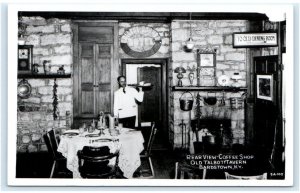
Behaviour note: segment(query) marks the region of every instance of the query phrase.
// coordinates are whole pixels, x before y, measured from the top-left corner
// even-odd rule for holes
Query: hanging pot
[[[194,100],[193,96],[190,92],[186,91],[186,92],[182,94],[179,100],[180,102],[180,109],[184,111],[188,111],[192,110]],[[192,96],[188,98],[186,97],[183,98],[183,95],[187,93],[188,93]]]
[[[217,101],[216,94],[214,95],[216,96],[208,96],[208,92],[207,95],[207,96],[208,97],[204,98],[204,104],[209,105],[215,105]]]
[[[31,86],[28,82],[28,81],[24,79],[22,80],[18,83],[18,96],[23,99],[29,98],[29,97],[31,94],[31,90],[32,90]]]

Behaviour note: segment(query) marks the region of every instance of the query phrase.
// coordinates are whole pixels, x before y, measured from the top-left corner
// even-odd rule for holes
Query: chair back
[[[79,166],[79,171],[82,177],[85,178],[103,178],[108,177],[115,174],[117,166],[118,166],[118,161],[119,151],[118,151],[114,153],[110,153],[110,150],[108,146],[95,147],[93,146],[84,146],[83,149],[78,151],[77,156],[78,154]],[[114,164],[110,164],[110,161],[114,161]]]
[[[153,122],[151,128],[150,136],[148,141],[147,143],[146,150],[146,154],[150,155],[151,153],[153,142],[154,141],[157,130],[157,128],[155,128],[155,122]]]
[[[241,176],[229,174],[228,172],[225,172],[225,179],[231,180],[235,179],[242,180],[266,180],[267,178],[267,173],[264,173],[260,175],[250,176]]]
[[[205,179],[206,177],[206,169],[200,169],[199,167],[195,167],[187,164],[188,163],[176,162],[175,165],[175,179]]]
[[[58,144],[55,136],[55,132],[52,128],[51,130],[44,134],[43,137],[49,153],[52,155],[53,159],[57,159],[55,158],[59,157],[59,155],[58,150],[57,152]]]

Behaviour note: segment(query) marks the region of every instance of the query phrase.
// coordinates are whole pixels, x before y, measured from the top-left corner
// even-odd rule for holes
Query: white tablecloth
[[[144,144],[144,139],[140,131],[131,130],[124,128],[121,129],[121,134],[117,136],[111,136],[106,130],[105,135],[101,135],[100,137],[84,137],[86,133],[85,132],[83,136],[79,135],[70,137],[63,135],[61,137],[60,143],[58,147],[58,152],[61,152],[63,156],[67,158],[67,168],[73,172],[73,178],[81,178],[80,174],[78,170],[78,158],[77,154],[78,150],[82,150],[83,146],[109,146],[110,150],[112,153],[119,149],[119,162],[118,167],[122,170],[124,177],[128,178],[132,178],[133,174],[137,168],[141,165],[140,154],[144,150],[143,142]],[[105,142],[94,142],[92,141],[102,138],[119,139],[119,143]]]

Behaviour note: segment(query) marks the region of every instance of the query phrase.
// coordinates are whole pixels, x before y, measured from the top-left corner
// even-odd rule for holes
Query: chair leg
[[[176,162],[175,165],[175,178],[173,179],[177,179],[178,177],[178,162]]]
[[[149,162],[151,170],[151,172],[154,179],[155,175],[152,163],[151,157],[148,157]]]
[[[203,169],[203,172],[202,179],[206,179],[206,171],[207,173],[206,169]]]
[[[56,160],[55,160],[52,167],[50,177],[51,179],[53,177],[54,171],[56,164]]]

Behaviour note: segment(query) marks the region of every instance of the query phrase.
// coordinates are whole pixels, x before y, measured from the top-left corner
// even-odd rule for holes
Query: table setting
[[[74,129],[65,131],[60,137],[60,143],[58,147],[58,152],[61,152],[63,156],[67,158],[67,168],[73,172],[73,178],[81,178],[80,174],[78,170],[78,159],[77,154],[78,150],[82,150],[83,146],[94,146],[98,147],[103,146],[108,146],[111,154],[119,150],[119,163],[118,165],[122,172],[124,177],[128,178],[132,178],[134,172],[141,164],[140,157],[140,153],[144,150],[143,142],[144,144],[144,139],[141,132],[137,130],[129,128],[123,128],[121,124],[113,129],[96,127],[92,129],[82,127],[78,129]],[[112,164],[115,160],[111,160]]]

